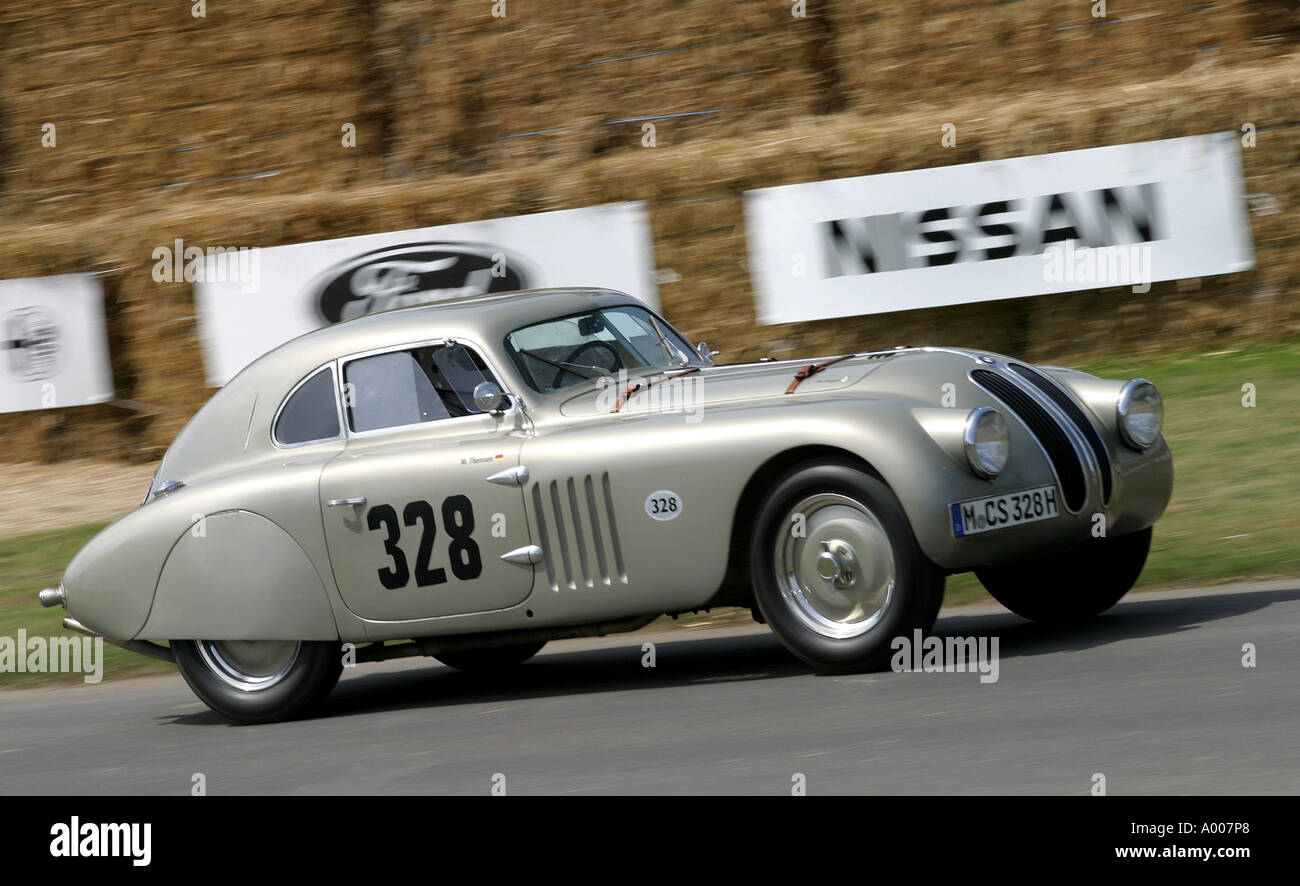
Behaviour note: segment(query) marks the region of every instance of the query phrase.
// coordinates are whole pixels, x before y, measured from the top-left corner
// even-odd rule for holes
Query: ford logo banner
[[[528,288],[529,280],[518,259],[495,247],[460,243],[417,243],[393,246],[360,255],[327,269],[308,286],[307,292],[321,318],[330,323],[396,308],[494,292],[504,292]]]

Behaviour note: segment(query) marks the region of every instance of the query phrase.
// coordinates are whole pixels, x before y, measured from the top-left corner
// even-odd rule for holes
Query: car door
[[[407,620],[502,609],[523,601],[532,590],[533,570],[518,467],[521,437],[514,433],[519,416],[513,409],[496,416],[476,409],[471,392],[479,381],[500,382],[475,349],[458,342],[436,342],[359,355],[339,361],[348,441],[343,451],[325,466],[320,483],[321,507],[332,568],[343,600],[354,614],[371,620]]]

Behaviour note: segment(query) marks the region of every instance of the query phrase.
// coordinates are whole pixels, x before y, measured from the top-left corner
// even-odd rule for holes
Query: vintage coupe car
[[[506,668],[532,657],[547,640],[636,630],[660,614],[745,605],[795,654],[822,671],[882,668],[890,659],[892,638],[932,628],[948,574],[973,570],[997,600],[1029,619],[1056,621],[1089,617],[1113,605],[1137,579],[1173,484],[1159,392],[1146,380],[1111,381],[974,350],[922,346],[823,358],[720,365],[637,299],[609,290],[572,289],[484,295],[369,315],[305,334],[257,359],[210,399],[171,445],[142,505],[91,540],[41,601],[69,609],[68,627],[175,662],[196,694],[213,709],[236,721],[260,722],[298,715],[326,696],[346,663],[423,653],[465,670]]]

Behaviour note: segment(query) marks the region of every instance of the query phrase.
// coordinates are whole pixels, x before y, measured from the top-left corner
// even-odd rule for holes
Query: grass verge
[[[80,548],[106,524],[96,523],[0,540],[0,637],[17,638],[19,629],[25,630],[28,637],[80,636],[62,628],[62,620],[68,613],[61,607],[46,609],[35,598],[40,588],[57,586],[66,565]],[[103,658],[103,680],[107,681],[175,671],[171,664],[142,656],[105,644]],[[0,688],[23,687],[42,685],[83,685],[83,675],[64,673],[10,673],[0,673]]]

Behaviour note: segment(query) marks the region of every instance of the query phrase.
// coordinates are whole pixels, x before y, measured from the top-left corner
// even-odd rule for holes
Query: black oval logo
[[[330,323],[391,309],[495,292],[504,292],[528,288],[527,275],[516,258],[494,247],[456,243],[421,243],[390,246],[355,257],[332,267],[318,276],[307,290],[320,316]]]

